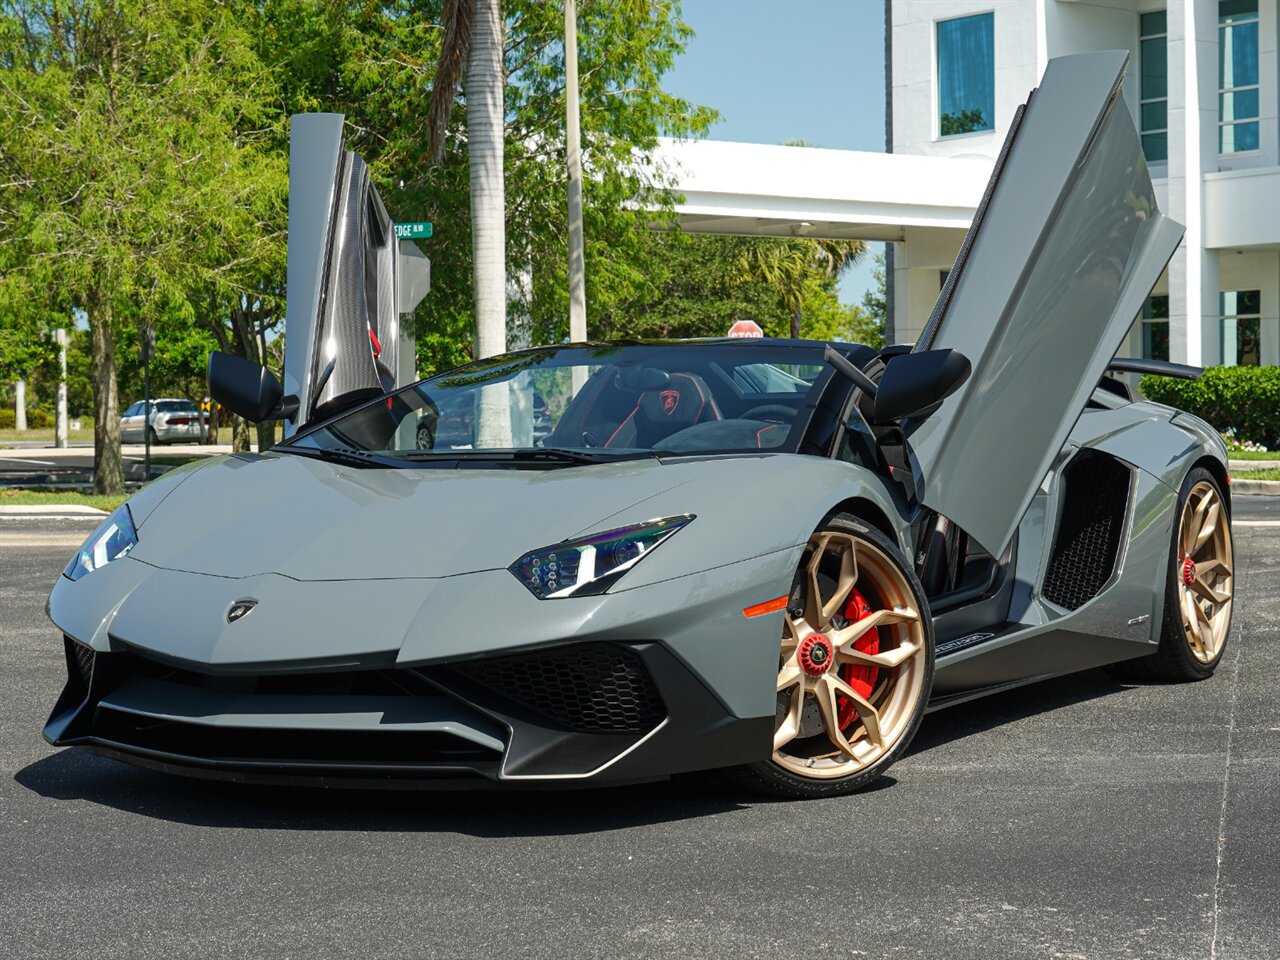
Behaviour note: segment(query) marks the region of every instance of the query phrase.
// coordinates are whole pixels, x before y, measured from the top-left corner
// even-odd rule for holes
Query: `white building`
[[[886,0],[887,146],[893,155],[708,141],[663,146],[685,200],[677,208],[684,229],[696,232],[854,238],[892,241],[891,341],[913,341],[927,319],[958,250],[1015,110],[1037,83],[1049,58],[1070,53],[1125,48],[1133,55],[1123,94],[1140,128],[1161,207],[1188,228],[1185,238],[1131,335],[1128,353],[1202,364],[1280,364],[1280,152],[1277,0]]]
[[[1024,101],[1051,57],[1102,49],[1129,49],[1132,57],[1123,95],[1140,127],[1160,206],[1188,228],[1185,237],[1130,338],[1130,353],[1201,364],[1280,364],[1280,134],[1277,104],[1279,80],[1277,0],[887,0],[892,153],[954,158],[995,158],[1017,105]],[[913,339],[930,310],[959,244],[912,244],[910,230],[895,250],[895,339]]]

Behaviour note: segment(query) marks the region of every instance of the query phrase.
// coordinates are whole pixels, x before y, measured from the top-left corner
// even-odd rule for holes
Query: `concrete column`
[[[57,328],[55,332],[55,339],[59,349],[59,357],[60,375],[57,390],[55,432],[55,448],[68,448],[67,370],[67,350],[68,340],[66,328]]]
[[[25,380],[19,378],[15,385],[15,426],[17,430],[23,431],[27,430],[26,402],[26,390]]]
[[[1217,170],[1217,4],[1170,0],[1168,7],[1169,184],[1168,213],[1186,226],[1186,234],[1169,267],[1170,319],[1170,359],[1195,364],[1220,363],[1218,328],[1218,264],[1216,252],[1204,249],[1203,175]]]

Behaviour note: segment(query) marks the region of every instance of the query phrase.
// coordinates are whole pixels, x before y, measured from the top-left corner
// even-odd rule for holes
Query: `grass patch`
[[[36,428],[20,431],[15,428],[0,428],[0,444],[11,441],[38,441],[53,445],[55,431],[53,427],[47,428]],[[85,429],[68,431],[68,440],[89,441],[94,440],[94,433],[92,427]]]
[[[1237,472],[1232,474],[1232,480],[1263,480],[1280,481],[1280,468],[1272,468],[1268,469],[1254,470]]]
[[[11,505],[36,505],[36,506],[69,504],[90,506],[109,512],[115,509],[127,499],[127,495],[97,495],[57,490],[41,490],[21,488],[0,488],[0,506]]]
[[[1280,452],[1260,452],[1237,450],[1233,450],[1228,452],[1228,457],[1232,460],[1255,461],[1280,460]]]

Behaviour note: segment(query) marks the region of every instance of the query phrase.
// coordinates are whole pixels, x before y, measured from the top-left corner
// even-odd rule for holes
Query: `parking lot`
[[[614,791],[491,793],[358,793],[240,787],[174,778],[46,745],[38,734],[65,676],[61,643],[43,614],[47,589],[88,527],[8,520],[0,528],[0,952],[5,957],[696,957],[879,957],[1250,958],[1274,960],[1280,950],[1280,498],[1241,498],[1236,511],[1237,604],[1231,642],[1215,679],[1188,686],[1127,686],[1099,671],[1063,678],[928,716],[910,754],[869,793],[805,803],[763,802],[707,776]]]

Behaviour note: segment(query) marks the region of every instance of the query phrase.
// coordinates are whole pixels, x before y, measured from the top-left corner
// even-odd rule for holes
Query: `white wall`
[[[1036,32],[1037,26],[1037,0],[892,0],[894,152],[946,156],[978,156],[995,158],[1014,112],[1038,81]],[[994,30],[995,130],[942,138],[938,136],[936,85],[935,22],[955,18],[994,10]]]

